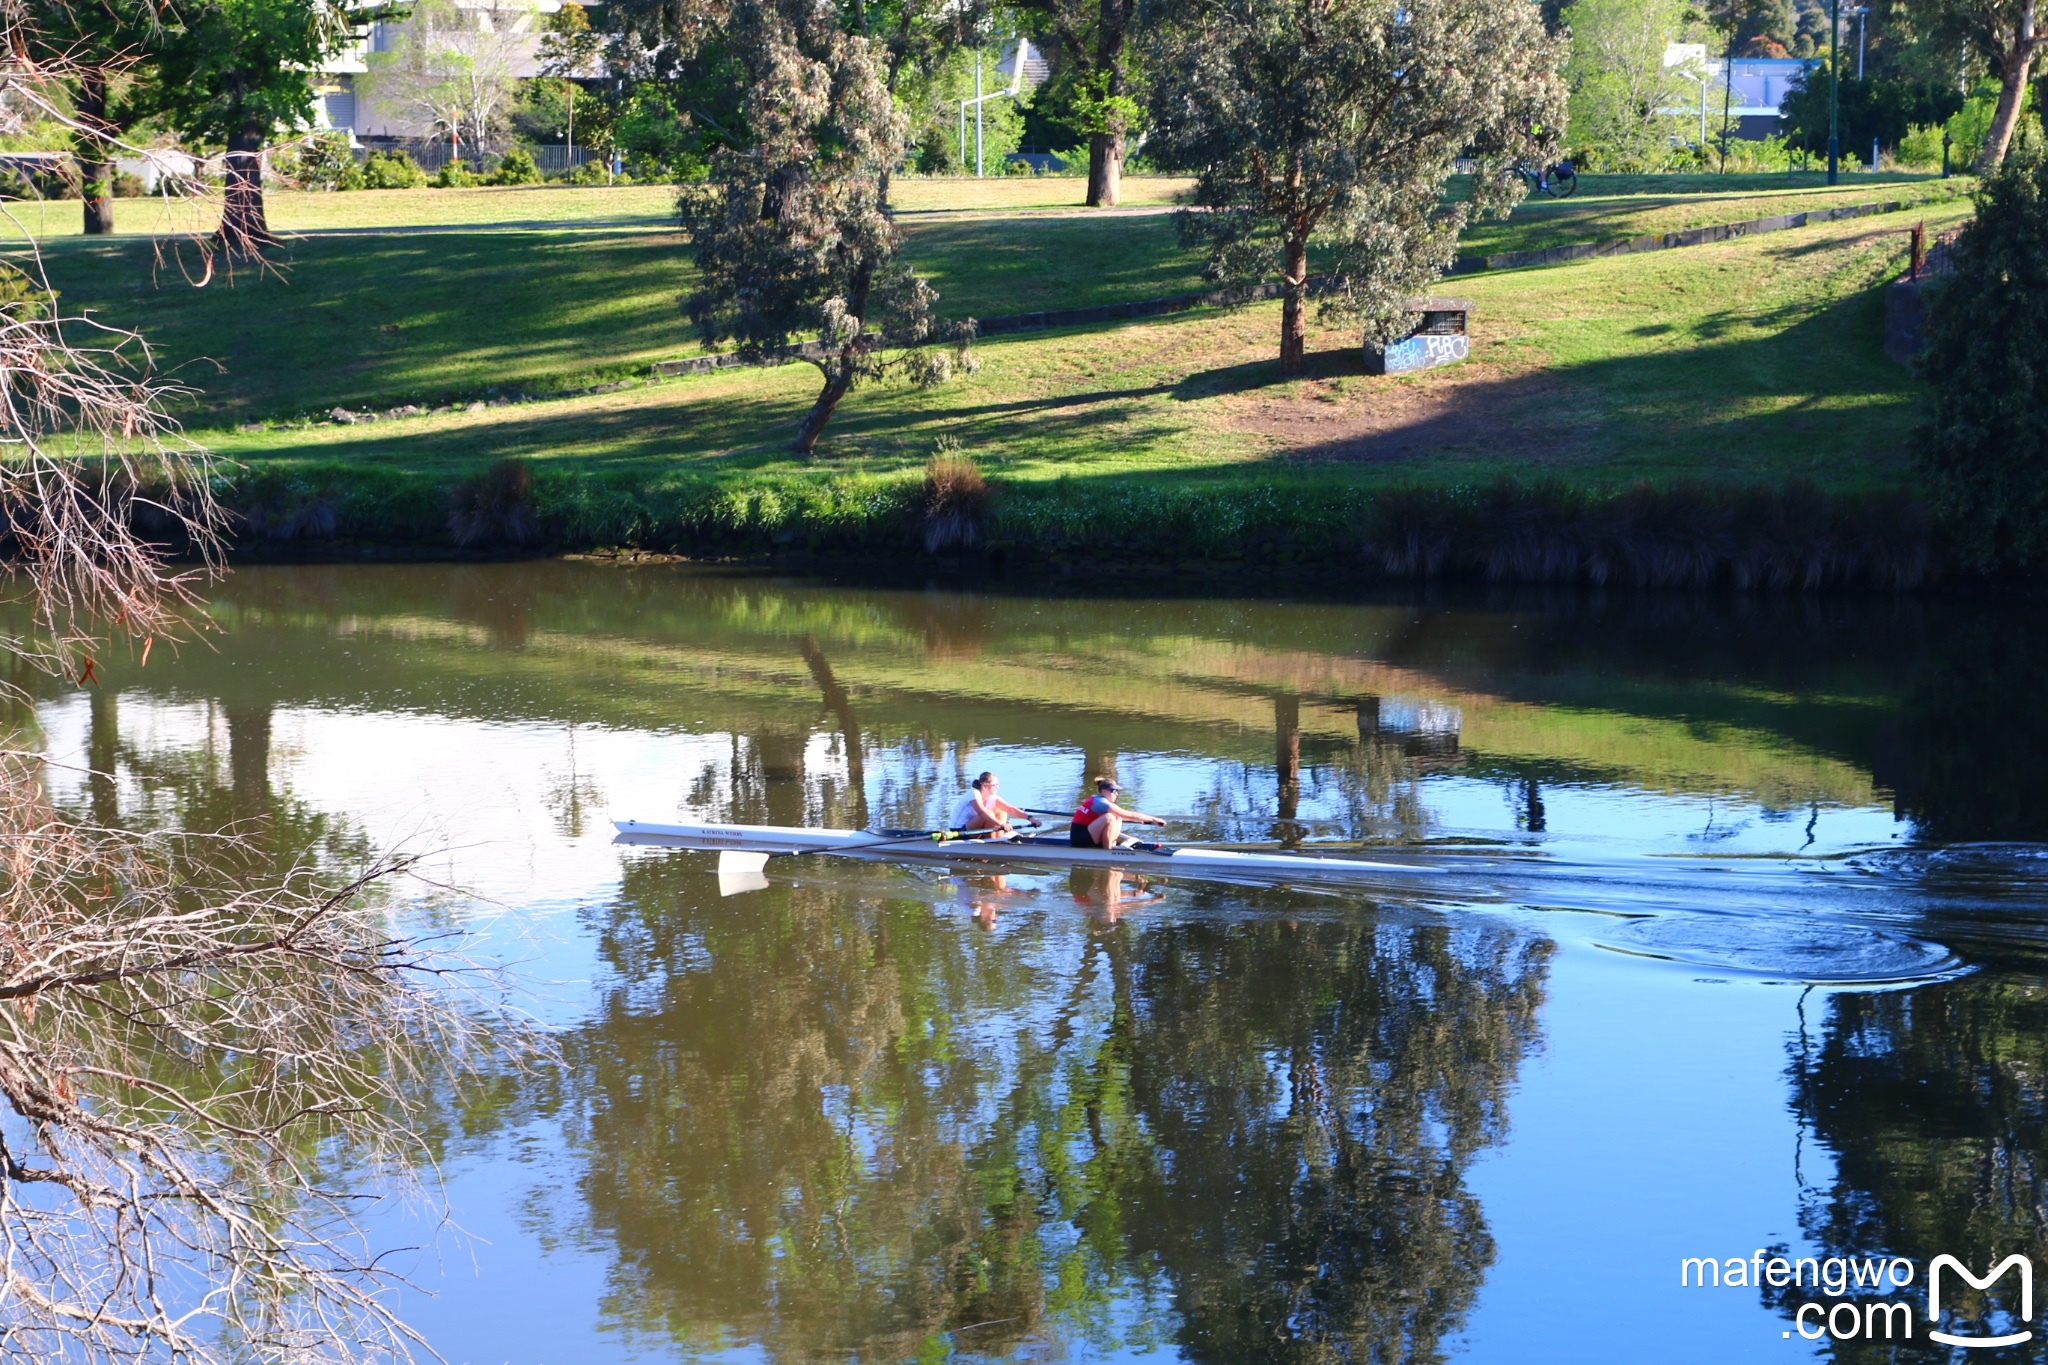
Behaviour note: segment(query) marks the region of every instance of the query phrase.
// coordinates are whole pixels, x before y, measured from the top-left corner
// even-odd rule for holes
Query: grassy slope
[[[579,387],[701,350],[677,307],[690,278],[683,247],[672,234],[650,232],[393,235],[304,239],[284,250],[277,274],[246,272],[195,291],[142,240],[58,242],[46,250],[47,268],[65,304],[144,331],[177,378],[204,391],[203,403],[185,414],[195,425],[212,426],[345,406],[382,407],[505,386],[533,391]],[[1200,287],[1199,262],[1179,248],[1166,218],[1061,220],[942,222],[909,226],[911,256],[937,287],[946,313],[983,316],[1154,297]]]
[[[194,291],[145,239],[57,240],[45,252],[50,272],[67,305],[146,332],[165,365],[204,394],[184,415],[197,427],[479,394],[494,386],[531,392],[581,387],[643,371],[655,361],[702,351],[675,306],[690,278],[678,240],[659,231],[591,229],[308,237],[281,252],[282,274],[243,273]],[[946,314],[986,316],[1152,298],[1202,288],[1199,257],[1180,247],[1169,219],[1064,217],[921,221],[907,224],[910,258],[936,285]],[[1869,186],[1825,191],[1741,184],[1728,196],[1696,201],[1627,192],[1632,184],[1594,185],[1583,198],[1531,203],[1505,223],[1478,225],[1471,239],[1488,250],[1604,238],[1872,197]],[[655,191],[550,189],[299,196],[329,204],[441,202],[481,213],[517,202],[580,203],[648,197]],[[1001,199],[1067,180],[907,183],[908,189]],[[1885,194],[1948,192],[1960,181],[1884,186]]]
[[[1507,219],[1473,223],[1465,233],[1460,248],[1467,256],[1539,249],[1584,242],[1601,242],[1849,204],[1895,201],[1933,206],[1965,197],[1975,181],[1913,175],[1850,175],[1838,187],[1826,187],[1824,175],[1729,176],[1732,186],[1719,184],[1719,177],[1581,177],[1581,189],[1569,199],[1530,198]]]
[[[1869,287],[1897,269],[1905,244],[1899,220],[1841,223],[1714,246],[1461,281],[1479,307],[1474,364],[1407,379],[1365,379],[1347,332],[1320,332],[1318,377],[1282,385],[1275,378],[1276,307],[1192,314],[1116,329],[1006,337],[981,345],[982,372],[930,393],[883,387],[855,394],[835,420],[819,467],[792,462],[784,446],[817,382],[809,367],[727,372],[632,391],[364,428],[324,427],[233,436],[221,448],[237,458],[305,467],[335,461],[447,478],[507,454],[654,481],[689,474],[735,477],[840,470],[884,474],[916,467],[942,435],[958,439],[1013,481],[1137,474],[1173,482],[1247,473],[1371,486],[1555,473],[1589,485],[1684,476],[1775,482],[1798,473],[1842,489],[1886,484],[1899,476],[1913,384],[1880,353],[1881,302]],[[1926,215],[1932,225],[1961,217],[1961,206]]]

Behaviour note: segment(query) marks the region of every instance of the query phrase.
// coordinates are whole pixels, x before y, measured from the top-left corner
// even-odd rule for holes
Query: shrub
[[[489,184],[509,186],[542,183],[543,177],[532,154],[526,148],[515,146],[506,152],[496,169],[488,179]]]
[[[1931,388],[1930,421],[1917,432],[1917,460],[1955,545],[1966,558],[1982,566],[2032,563],[2048,555],[2048,319],[2039,302],[2048,296],[2048,161],[2037,138],[2017,142],[2002,167],[1978,188],[1976,217],[1964,228],[1952,251],[1953,272],[1928,288],[1926,343],[1919,365]]]
[[[585,162],[567,177],[570,184],[578,186],[603,186],[610,183],[607,173],[606,164],[602,159]]]
[[[363,173],[352,155],[347,133],[329,132],[313,135],[277,158],[273,164],[279,175],[299,188],[311,190],[330,191],[363,187]]]
[[[428,183],[426,174],[409,155],[402,151],[372,151],[362,166],[362,186],[367,189],[409,189],[422,187]]]
[[[1895,156],[1898,166],[1916,169],[1937,169],[1941,165],[1943,148],[1942,143],[1944,128],[1940,125],[1914,125],[1899,143]],[[1953,166],[1956,159],[1952,151],[1951,162]]]
[[[452,159],[443,164],[430,183],[435,188],[466,188],[473,187],[480,183],[482,178],[472,172],[458,160]]]
[[[957,446],[945,442],[928,463],[920,496],[924,526],[924,547],[929,554],[954,549],[972,549],[984,541],[991,497],[991,489],[972,459],[957,452]]]

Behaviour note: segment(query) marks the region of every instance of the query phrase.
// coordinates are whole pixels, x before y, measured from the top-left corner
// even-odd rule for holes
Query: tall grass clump
[[[526,462],[514,457],[496,462],[475,478],[460,482],[450,489],[447,527],[451,539],[461,548],[525,549],[539,543],[541,536],[534,505],[532,473]]]
[[[949,447],[941,449],[927,464],[918,497],[923,519],[923,544],[927,553],[973,549],[985,542],[992,490],[973,459]]]

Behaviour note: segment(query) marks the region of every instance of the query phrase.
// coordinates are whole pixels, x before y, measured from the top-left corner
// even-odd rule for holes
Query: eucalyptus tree
[[[824,383],[796,436],[795,451],[810,456],[838,403],[856,386],[898,371],[923,387],[943,382],[968,355],[972,323],[943,327],[932,316],[935,293],[899,260],[900,235],[885,206],[887,176],[906,153],[907,122],[888,90],[882,50],[871,39],[844,30],[833,12],[795,0],[736,0],[725,23],[727,46],[742,75],[742,107],[733,139],[713,152],[708,182],[683,188],[678,211],[693,248],[699,283],[684,307],[708,345],[733,339],[745,358],[780,356],[805,337],[796,354],[818,368]],[[952,354],[927,345],[942,338],[954,342]]]
[[[1184,241],[1209,247],[1211,277],[1228,282],[1264,281],[1277,269],[1284,289],[1279,368],[1287,376],[1304,371],[1310,246],[1324,249],[1330,270],[1322,305],[1324,317],[1361,322],[1369,336],[1386,339],[1402,327],[1403,298],[1431,284],[1454,259],[1459,236],[1470,215],[1506,213],[1526,193],[1517,166],[1551,152],[1564,115],[1566,39],[1548,34],[1533,0],[1189,0],[1152,31],[1152,153],[1199,174],[1194,208],[1177,216]],[[1471,159],[1471,190],[1464,203],[1446,204],[1444,191],[1460,157]]]
[[[2003,161],[2026,110],[2026,97],[2034,62],[2048,42],[2048,33],[2041,32],[2038,0],[1931,0],[1928,6],[1940,28],[1961,34],[1970,49],[1999,79],[2000,91],[1990,127],[1978,149],[1973,169],[1981,175],[1996,169]]]
[[[2048,558],[2048,424],[2044,424],[2043,359],[2048,356],[2048,321],[2037,304],[2048,285],[2048,157],[2041,148],[2023,147],[1980,185],[1976,211],[1953,251],[1955,269],[1932,294],[1921,371],[1931,387],[1927,424],[1917,433],[1919,470],[1956,550],[1980,567],[2038,563]]]

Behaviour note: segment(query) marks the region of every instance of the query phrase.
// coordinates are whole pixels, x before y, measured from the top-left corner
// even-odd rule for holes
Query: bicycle
[[[1527,183],[1531,193],[1557,198],[1569,197],[1577,189],[1577,177],[1570,161],[1565,160],[1542,171],[1525,164],[1517,167],[1517,172]]]

